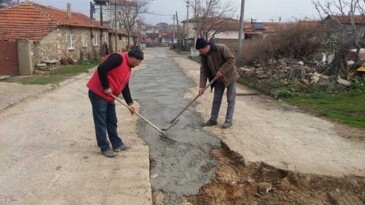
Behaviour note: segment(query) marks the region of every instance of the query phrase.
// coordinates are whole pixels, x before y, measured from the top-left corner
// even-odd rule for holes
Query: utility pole
[[[102,27],[103,25],[103,6],[104,5],[100,4],[100,23]]]
[[[242,45],[243,37],[244,33],[243,35],[244,23],[244,14],[245,0],[241,0],[241,6],[240,21],[239,34],[238,38],[239,36],[238,45],[238,52],[236,57],[239,62],[240,57],[241,59],[242,53],[242,48],[243,50]]]
[[[176,17],[174,13],[173,18],[173,31],[172,44],[172,45],[174,49],[174,45],[175,33],[175,19]]]
[[[90,0],[90,19],[93,20],[94,19],[95,5],[96,4],[93,4]]]
[[[114,3],[114,23],[115,39],[115,52],[118,52],[118,45],[117,38],[118,40],[117,29],[117,1],[115,0]]]
[[[181,49],[181,44],[182,46],[181,40],[180,36],[181,38],[181,33],[178,31],[180,30],[179,27],[179,23],[177,11],[176,12],[175,16],[176,14],[176,24],[177,30],[176,28],[176,33],[178,36],[178,41],[179,49]]]
[[[188,0],[186,2],[187,6],[186,4],[187,10],[187,17],[186,24],[186,28],[184,28],[185,37],[184,42],[184,46],[186,50],[187,48],[187,44],[188,46],[187,42],[189,37],[189,13],[190,1]]]

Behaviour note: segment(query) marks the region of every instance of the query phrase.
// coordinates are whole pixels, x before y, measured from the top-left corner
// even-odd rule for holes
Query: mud
[[[202,131],[200,124],[204,121],[195,110],[194,103],[180,118],[177,124],[170,128],[167,134],[178,143],[173,144],[163,141],[159,138],[159,134],[149,126],[140,120],[138,126],[139,136],[144,136],[145,142],[149,145],[150,149],[151,183],[155,198],[159,198],[162,204],[182,204],[184,196],[197,194],[201,186],[209,182],[216,170],[217,163],[210,156],[211,149],[220,147],[220,141],[216,138],[209,135]],[[161,128],[169,124],[169,121],[175,117],[181,109],[189,103],[189,100],[183,98],[185,92],[190,88],[196,84],[185,75],[174,61],[168,57],[164,51],[156,49],[155,52],[145,55],[154,55],[145,60],[146,68],[135,72],[131,81],[132,96],[140,105],[140,113]]]
[[[188,197],[187,201],[192,204],[207,205],[236,205],[240,204],[245,205],[263,204],[272,205],[277,204],[284,205],[301,204],[299,205],[328,204],[355,205],[361,205],[365,204],[365,177],[349,176],[335,178],[335,177],[305,174],[278,169],[263,163],[255,163],[245,164],[242,158],[231,150],[225,145],[220,149],[215,149],[211,151],[213,158],[217,160],[219,167],[216,172],[212,183],[203,186],[200,190],[198,195]]]

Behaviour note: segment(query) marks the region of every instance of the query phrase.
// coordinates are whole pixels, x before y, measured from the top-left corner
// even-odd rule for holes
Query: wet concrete
[[[159,190],[165,193],[164,204],[181,204],[183,196],[194,195],[198,193],[200,187],[209,182],[216,169],[217,163],[211,158],[209,153],[212,148],[220,147],[220,140],[205,133],[199,125],[204,121],[195,110],[195,103],[189,109],[182,114],[178,123],[168,130],[168,136],[178,142],[173,144],[161,140],[157,132],[143,121],[139,121],[138,126],[139,136],[142,136],[150,148],[151,174],[152,189],[155,191]],[[183,98],[184,94],[190,87],[194,86],[194,82],[187,77],[180,69],[178,65],[169,57],[163,49],[156,48],[154,49],[148,49],[146,54],[150,54],[155,56],[150,60],[144,60],[147,68],[134,73],[131,83],[132,97],[141,105],[140,113],[161,128],[168,124],[191,100]]]

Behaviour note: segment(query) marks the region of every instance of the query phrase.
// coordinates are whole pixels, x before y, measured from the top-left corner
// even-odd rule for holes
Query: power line
[[[155,13],[145,12],[145,14],[153,15],[162,16],[172,16],[175,14],[159,14]]]

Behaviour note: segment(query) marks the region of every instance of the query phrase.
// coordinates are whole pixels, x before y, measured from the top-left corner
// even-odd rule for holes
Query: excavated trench
[[[257,204],[326,204],[359,205],[365,204],[365,177],[348,176],[340,178],[296,173],[278,169],[262,163],[254,163],[246,164],[240,156],[230,151],[219,139],[204,132],[200,125],[204,121],[195,110],[194,104],[180,117],[180,121],[167,132],[169,136],[178,142],[173,144],[160,139],[158,133],[143,122],[139,120],[138,127],[139,136],[143,137],[150,149],[150,170],[154,204],[158,205],[167,204],[197,204],[201,205],[246,204],[252,205]],[[190,87],[194,86],[194,82],[184,75],[180,68],[161,49],[151,60],[145,61],[148,65],[146,69],[135,72],[131,82],[132,96],[139,102],[141,114],[160,127],[164,127],[183,107],[189,103],[189,99],[183,99],[184,94]]]
[[[291,205],[295,204],[302,205],[365,205],[365,178],[355,176],[335,177],[305,174],[278,169],[263,163],[255,163],[245,164],[241,156],[229,150],[227,146],[223,144],[222,148],[214,149],[211,152],[211,156],[217,161],[218,165],[217,170],[211,182],[201,187],[199,194],[187,197],[187,201],[192,204],[207,205],[254,205],[258,204],[267,205]]]
[[[210,156],[211,149],[220,147],[220,141],[216,138],[209,135],[202,131],[200,124],[204,120],[196,113],[194,105],[181,116],[178,123],[167,131],[168,135],[178,142],[174,144],[161,140],[158,133],[142,121],[138,122],[138,131],[139,136],[143,137],[150,149],[151,181],[152,188],[155,193],[164,193],[164,198],[163,200],[165,204],[180,204],[184,201],[184,196],[194,195],[198,193],[201,186],[209,182],[210,178],[214,175],[217,164]],[[194,82],[185,76],[177,64],[162,51],[155,54],[154,58],[146,62],[147,68],[134,73],[131,83],[132,95],[136,101],[140,104],[140,113],[159,127],[164,127],[185,106],[190,102],[182,97],[189,87],[194,86]]]

